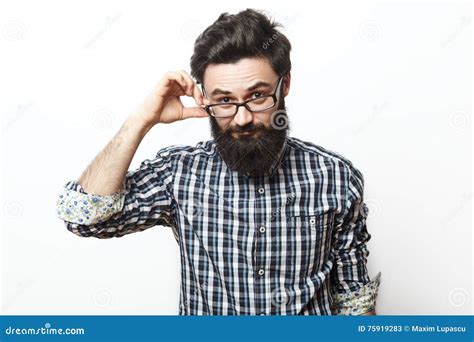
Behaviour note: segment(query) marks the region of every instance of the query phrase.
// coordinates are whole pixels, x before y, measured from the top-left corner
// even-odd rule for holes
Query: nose
[[[238,108],[238,112],[235,114],[234,119],[235,123],[240,126],[245,126],[253,121],[253,114],[246,109],[245,106],[242,106]]]

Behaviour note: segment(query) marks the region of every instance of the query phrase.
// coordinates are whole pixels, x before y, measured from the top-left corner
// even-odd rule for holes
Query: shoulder
[[[159,149],[154,160],[157,162],[163,161],[166,162],[173,162],[187,158],[212,158],[215,154],[215,145],[213,140],[209,140],[207,141],[201,141],[197,143],[193,146],[189,145],[172,145]]]
[[[292,154],[296,159],[300,158],[312,160],[318,165],[322,167],[328,168],[343,175],[346,180],[353,179],[363,184],[363,177],[362,173],[349,158],[342,154],[333,150],[308,141],[304,141],[298,138],[292,137],[288,137],[288,144],[292,150]]]
[[[319,174],[324,167],[326,175],[336,183],[341,183],[345,195],[344,196],[349,204],[353,201],[363,197],[364,189],[364,177],[361,171],[354,165],[352,161],[342,154],[315,144],[292,137],[289,140],[289,144],[292,148],[296,159],[303,157],[304,160],[312,160],[315,167],[314,174]]]

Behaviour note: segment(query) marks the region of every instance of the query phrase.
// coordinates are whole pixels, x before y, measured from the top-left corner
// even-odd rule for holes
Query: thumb
[[[206,111],[203,107],[184,107],[183,110],[183,121],[184,119],[193,118],[197,118],[208,117],[208,113]]]

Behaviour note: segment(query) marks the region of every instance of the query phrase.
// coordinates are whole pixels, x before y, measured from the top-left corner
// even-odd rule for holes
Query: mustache
[[[245,126],[239,126],[231,127],[227,128],[226,133],[248,133],[260,130],[263,130],[267,128],[262,124],[258,124],[256,125],[252,123]]]

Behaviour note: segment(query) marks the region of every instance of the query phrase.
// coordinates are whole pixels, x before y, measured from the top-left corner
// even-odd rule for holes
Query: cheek
[[[257,126],[261,126],[270,127],[271,121],[271,116],[273,112],[271,111],[267,113],[255,113],[253,123]]]
[[[233,118],[216,118],[216,121],[219,127],[223,130],[225,130],[231,127],[232,119]]]

